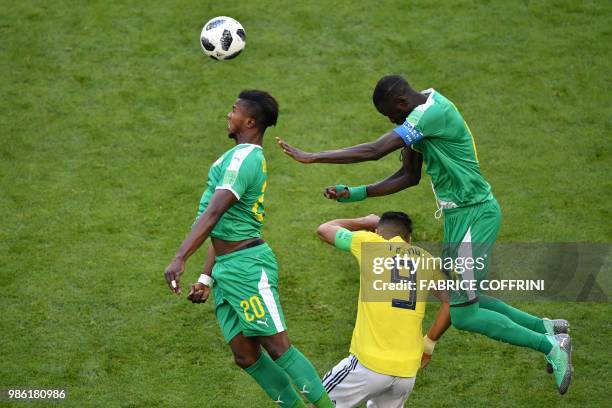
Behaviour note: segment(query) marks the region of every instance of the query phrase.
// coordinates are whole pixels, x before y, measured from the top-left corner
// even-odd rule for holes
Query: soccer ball
[[[238,21],[230,17],[222,16],[210,19],[204,26],[201,32],[200,39],[200,44],[205,54],[216,60],[225,60],[234,58],[240,54],[246,45],[246,34],[244,29]]]

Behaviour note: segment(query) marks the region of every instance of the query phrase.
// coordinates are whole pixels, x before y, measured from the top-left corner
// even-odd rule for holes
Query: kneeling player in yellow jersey
[[[418,368],[427,366],[436,342],[450,325],[449,305],[444,293],[434,293],[443,302],[438,312],[434,323],[426,336],[422,336],[422,321],[424,317],[427,294],[414,289],[402,293],[405,299],[391,298],[386,300],[373,294],[364,274],[373,273],[383,277],[383,271],[368,270],[366,251],[386,251],[389,258],[408,253],[424,258],[432,258],[430,254],[420,248],[410,245],[410,235],[412,231],[412,222],[407,214],[400,212],[386,212],[380,217],[374,215],[353,219],[337,219],[320,225],[317,232],[321,240],[340,249],[351,252],[360,264],[362,274],[356,322],[352,337],[349,357],[343,360],[323,377],[323,385],[337,408],[354,407],[367,402],[367,408],[386,408],[403,407],[413,387]],[[396,283],[408,278],[412,282],[428,280],[445,280],[439,269],[415,267],[411,261],[410,273],[398,274],[398,269],[389,270],[386,278]]]

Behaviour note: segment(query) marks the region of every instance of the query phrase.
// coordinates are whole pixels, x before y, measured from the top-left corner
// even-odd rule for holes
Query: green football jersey
[[[196,219],[205,211],[216,189],[225,189],[231,191],[238,200],[225,212],[212,231],[210,236],[229,241],[238,241],[261,236],[261,229],[264,216],[264,195],[267,185],[267,171],[265,158],[261,146],[252,144],[239,144],[229,150],[215,161],[209,170],[207,187],[201,198]]]
[[[431,177],[435,194],[442,208],[452,208],[468,206],[483,202],[492,198],[491,187],[481,174],[474,139],[467,124],[453,103],[435,90],[430,89],[422,93],[429,97],[425,103],[416,107],[408,116],[404,124],[393,130],[402,137],[407,146],[411,145],[414,150],[422,153],[427,172]]]

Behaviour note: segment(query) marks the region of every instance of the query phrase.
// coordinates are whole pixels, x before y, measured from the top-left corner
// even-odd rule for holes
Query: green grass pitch
[[[370,104],[373,86],[383,74],[403,73],[417,89],[435,87],[456,103],[474,133],[483,170],[503,209],[504,219],[499,242],[612,242],[610,168],[612,3],[604,1],[321,1],[208,2],[204,1],[0,1],[0,214],[0,310],[0,387],[69,388],[69,398],[57,407],[270,407],[274,406],[251,378],[235,366],[218,330],[211,304],[194,305],[169,293],[162,272],[190,227],[210,164],[233,143],[225,135],[225,116],[238,92],[245,88],[264,88],[277,97],[282,108],[278,126],[268,132],[264,146],[269,170],[264,237],[277,253],[281,269],[281,295],[291,338],[323,373],[347,354],[354,317],[359,276],[354,261],[317,241],[314,230],[321,221],[395,209],[407,211],[414,217],[417,240],[436,241],[442,238],[442,223],[432,218],[435,207],[427,175],[419,186],[386,198],[345,206],[323,200],[321,187],[338,182],[357,184],[378,180],[400,167],[396,154],[376,162],[348,166],[300,165],[285,157],[272,141],[275,135],[306,149],[330,149],[367,141],[387,131],[391,125]],[[609,397],[611,318],[610,303],[539,303],[519,305],[534,314],[570,319],[574,344],[575,379],[567,395],[559,396],[539,354],[450,329],[439,344],[429,368],[419,374],[409,407],[499,406],[602,406]],[[197,38],[204,22],[216,15],[234,16],[247,31],[247,50],[234,61],[214,62],[201,54]],[[184,283],[195,280],[203,262],[203,250],[189,261]],[[437,307],[430,307],[424,326],[428,326]],[[54,406],[46,401],[31,406]]]

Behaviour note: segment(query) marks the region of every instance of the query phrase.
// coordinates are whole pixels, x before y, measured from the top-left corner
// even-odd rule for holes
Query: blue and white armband
[[[417,129],[407,120],[401,125],[392,130],[399,135],[407,146],[409,146],[421,140],[424,136],[422,132]]]

